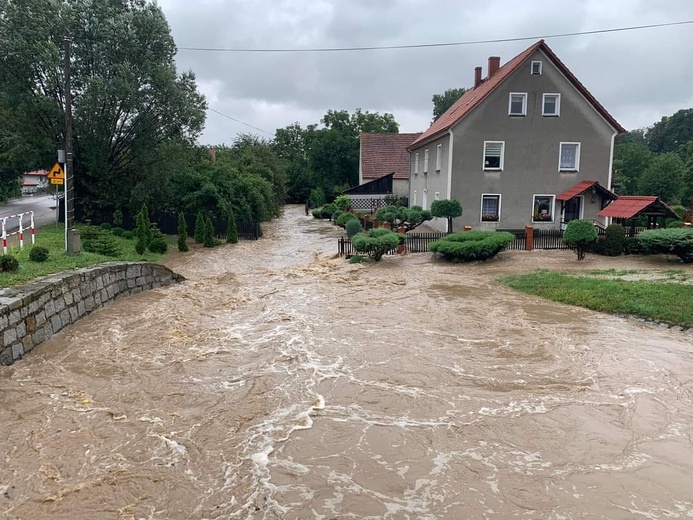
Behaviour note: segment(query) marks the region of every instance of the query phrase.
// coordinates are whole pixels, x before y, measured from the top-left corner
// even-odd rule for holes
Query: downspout
[[[612,184],[613,166],[613,158],[614,154],[615,138],[618,134],[616,130],[612,135],[611,140],[610,157],[609,161],[608,180],[608,185],[607,189],[613,192]],[[605,228],[611,223],[611,217],[604,217]]]
[[[448,160],[447,177],[448,175],[447,184],[447,199],[452,199],[451,189],[452,181],[452,167],[453,155],[454,139],[454,135],[452,129],[448,130],[449,138],[449,153]]]

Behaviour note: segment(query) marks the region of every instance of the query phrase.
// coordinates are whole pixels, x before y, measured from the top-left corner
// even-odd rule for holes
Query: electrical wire
[[[251,128],[269,135],[274,136],[274,133],[264,130],[260,128],[247,123],[243,121],[223,113],[216,110],[208,107],[207,110],[208,110],[238,123],[242,124]]]
[[[575,32],[545,35],[527,36],[521,37],[455,42],[382,46],[350,47],[318,48],[279,48],[275,49],[265,48],[216,48],[194,47],[178,47],[178,51],[213,52],[259,53],[295,53],[328,52],[372,51],[383,50],[429,48],[473,45],[522,41],[599,34],[648,29],[693,24],[693,20],[681,21],[644,25]]]

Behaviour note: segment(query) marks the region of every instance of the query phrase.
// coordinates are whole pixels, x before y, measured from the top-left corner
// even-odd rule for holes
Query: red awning
[[[556,199],[559,201],[567,201],[583,193],[584,192],[593,188],[600,194],[603,199],[613,200],[617,198],[617,195],[600,185],[598,181],[594,180],[586,180],[579,183],[573,187],[557,196]]]
[[[621,196],[599,212],[597,216],[606,217],[629,219],[641,214],[655,216],[663,216],[671,218],[678,218],[675,212],[664,203],[654,196]]]

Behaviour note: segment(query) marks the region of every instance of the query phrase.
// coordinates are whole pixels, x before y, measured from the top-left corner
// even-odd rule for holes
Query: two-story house
[[[610,192],[614,138],[625,130],[588,91],[545,43],[542,39],[502,66],[499,57],[489,57],[487,77],[482,78],[481,66],[475,69],[474,84],[459,100],[410,145],[410,204],[429,209],[434,199],[458,199],[463,207],[463,215],[454,221],[454,227],[469,226],[481,229],[515,229],[530,225],[540,229],[559,229],[569,220],[582,218],[606,223],[596,215],[615,195]],[[435,227],[445,230],[445,219],[432,222]]]

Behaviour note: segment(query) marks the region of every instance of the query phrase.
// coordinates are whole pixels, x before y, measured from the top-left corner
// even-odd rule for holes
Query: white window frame
[[[428,190],[424,188],[423,190],[422,201],[422,209],[425,210],[427,209],[427,198]]]
[[[413,192],[413,199],[412,206],[416,206],[417,196],[417,192],[415,189]]]
[[[526,116],[527,110],[527,92],[511,92],[509,95],[508,116],[521,117]],[[512,102],[513,96],[521,96],[523,99],[522,113],[512,113]]]
[[[480,222],[484,223],[488,222],[495,223],[499,223],[501,220],[502,196],[502,194],[498,193],[481,193],[480,217]],[[498,219],[495,221],[487,221],[483,220],[483,207],[484,197],[498,197]]]
[[[556,207],[556,195],[552,194],[533,194],[532,198],[531,213],[531,219],[532,223],[554,223],[555,221],[556,215],[555,211]],[[535,201],[536,197],[551,197],[552,202],[551,205],[551,220],[535,220],[534,215],[534,209]]]
[[[580,163],[581,147],[581,142],[560,142],[559,147],[559,152],[558,171],[572,173],[579,172]],[[564,145],[577,145],[576,152],[575,168],[561,168],[562,149]]]
[[[542,71],[543,67],[542,61],[538,60],[536,60],[531,62],[530,73],[532,75],[542,75],[543,69]],[[538,71],[536,74],[534,71],[535,64],[538,64]]]
[[[424,162],[423,173],[426,174],[428,173],[429,165],[429,151],[427,148],[424,152]]]
[[[442,168],[442,144],[438,144],[436,150],[436,168],[435,168],[437,172],[440,172]]]
[[[547,117],[559,117],[560,115],[561,93],[544,93],[542,97],[542,116]],[[556,96],[556,113],[545,113],[545,108],[546,96]]]
[[[440,200],[440,192],[435,192],[434,196],[434,200]]]
[[[419,171],[419,152],[415,153],[414,166],[414,174],[417,175],[418,175]]]
[[[482,153],[482,171],[502,171],[504,167],[504,159],[505,145],[505,141],[484,141]],[[501,144],[500,167],[498,168],[486,167],[485,161],[486,153],[486,148],[487,144]]]

